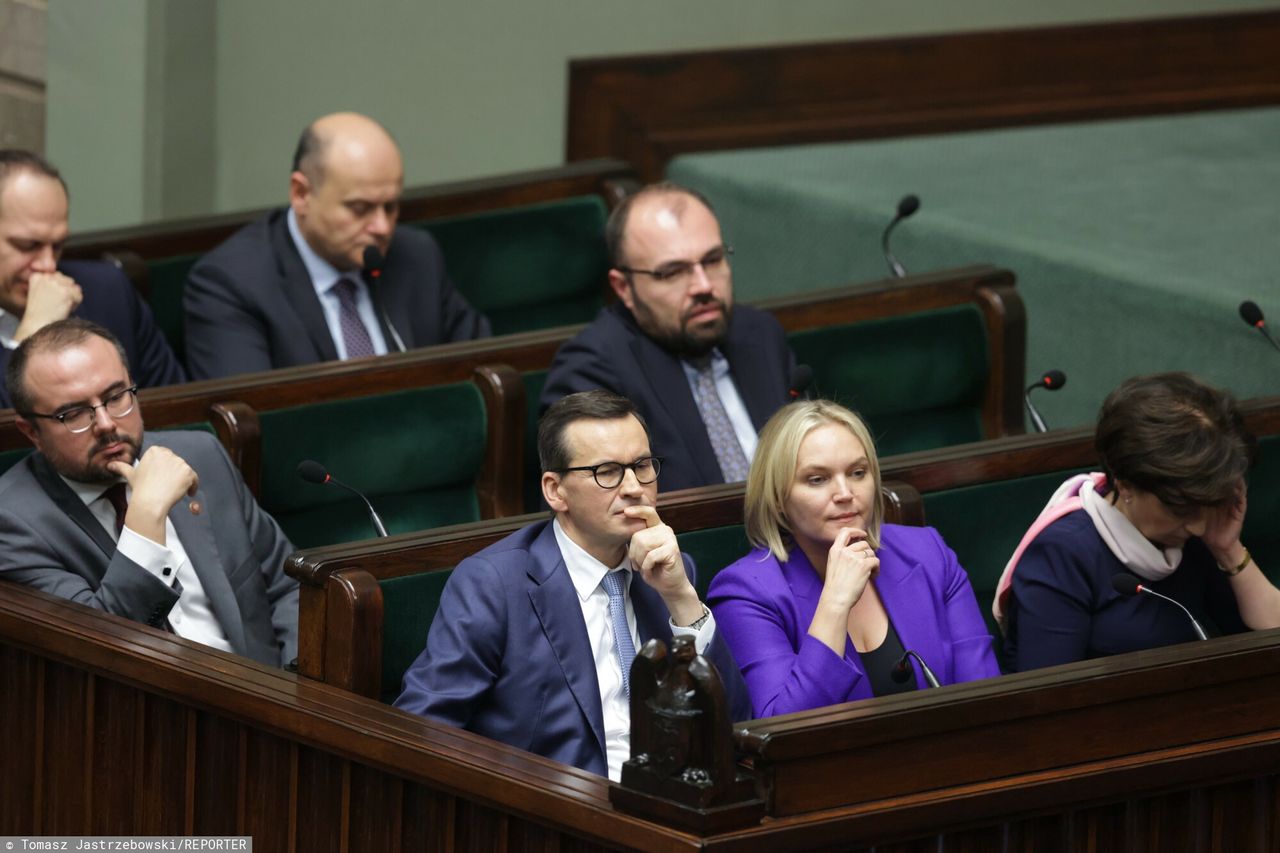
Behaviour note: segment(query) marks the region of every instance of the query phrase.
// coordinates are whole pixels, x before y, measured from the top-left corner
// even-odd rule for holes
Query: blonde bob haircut
[[[785,510],[786,502],[794,483],[801,443],[814,429],[829,424],[841,425],[848,429],[863,445],[873,481],[875,498],[866,532],[868,542],[874,549],[880,546],[880,531],[884,513],[884,501],[879,463],[871,435],[863,421],[849,409],[828,400],[800,401],[786,405],[768,421],[761,432],[748,477],[745,498],[745,526],[748,539],[753,546],[767,548],[778,561],[785,561],[793,541]]]

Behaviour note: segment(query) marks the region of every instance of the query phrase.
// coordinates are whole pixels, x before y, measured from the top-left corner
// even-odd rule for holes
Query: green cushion
[[[392,534],[480,519],[474,482],[484,462],[487,428],[485,404],[478,388],[470,382],[261,412],[262,442],[261,504],[275,517],[295,545],[300,548],[373,537],[374,533],[363,504],[343,488],[304,483],[295,472],[300,460],[317,459],[335,478],[367,494]]]
[[[585,196],[516,208],[413,223],[430,231],[442,248],[450,275],[470,303],[488,316],[497,335],[590,321],[602,305],[608,266],[602,231],[608,211],[599,196]]]
[[[707,590],[713,578],[719,571],[747,554],[750,549],[743,524],[712,528],[682,533],[678,537],[681,550],[689,554],[694,561],[697,571],[696,587],[700,597],[705,601]]]
[[[1258,565],[1274,583],[1280,584],[1280,531],[1275,522],[1280,516],[1280,436],[1270,436],[1260,439],[1256,464],[1249,474],[1248,508],[1241,538],[1250,551]]]
[[[22,448],[18,449],[0,452],[0,474],[2,474],[17,464],[28,455],[32,452],[32,448]]]
[[[175,256],[152,261],[147,264],[150,293],[148,301],[158,326],[168,341],[175,354],[182,360],[185,356],[184,344],[183,293],[186,279],[190,270],[199,258],[199,254]]]
[[[984,439],[981,410],[989,372],[989,358],[982,312],[970,304],[904,316],[791,333],[788,338],[799,363],[810,365],[814,372],[812,394],[836,400],[856,410],[868,421],[881,457]]]
[[[439,605],[441,596],[451,570],[440,570],[379,581],[383,597],[383,617],[384,621],[381,690],[382,702],[392,703],[401,692],[403,674],[425,648],[428,631]]]

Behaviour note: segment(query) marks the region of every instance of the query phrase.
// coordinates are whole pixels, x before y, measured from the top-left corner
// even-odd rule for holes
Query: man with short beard
[[[769,314],[745,305],[733,306],[730,254],[710,203],[698,192],[666,182],[645,187],[618,205],[605,228],[612,268],[608,279],[620,302],[604,308],[590,325],[558,350],[540,401],[543,410],[570,393],[600,388],[631,398],[650,425],[655,455],[663,458],[663,491],[744,480],[755,449],[757,432],[777,409],[786,403],[795,360],[778,322]]]
[[[38,450],[0,476],[0,577],[279,667],[296,658],[298,584],[283,574],[283,562],[293,548],[274,520],[259,507],[221,445],[208,433],[178,430],[144,437],[142,416],[122,345],[105,329],[85,320],[69,319],[49,324],[21,342],[5,371],[21,430]]]

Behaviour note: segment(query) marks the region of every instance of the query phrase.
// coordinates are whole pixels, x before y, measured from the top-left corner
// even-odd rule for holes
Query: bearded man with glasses
[[[286,665],[296,658],[298,586],[282,572],[284,560],[294,549],[273,519],[261,510],[220,444],[207,432],[173,431],[147,437],[123,347],[106,329],[84,320],[70,319],[49,324],[24,340],[9,360],[5,374],[18,416],[16,423],[37,450],[0,477],[0,577],[274,666]]]
[[[612,266],[608,280],[619,301],[603,309],[593,322],[558,350],[540,400],[544,409],[567,394],[600,387],[631,399],[650,424],[655,452],[670,464],[661,482],[663,491],[745,480],[760,427],[787,402],[795,360],[778,322],[769,313],[733,302],[731,252],[708,200],[697,192],[668,182],[647,186],[623,201],[610,216],[605,235]]]
[[[657,637],[669,646],[674,634],[693,636],[696,649],[716,666],[724,683],[733,720],[750,718],[750,703],[740,673],[694,586],[694,567],[654,508],[662,461],[651,454],[646,424],[629,400],[602,390],[572,394],[555,403],[540,420],[538,436],[542,493],[554,517],[530,525],[463,561],[450,573],[423,652],[406,673],[396,706],[616,780],[630,754],[629,665],[644,642]]]

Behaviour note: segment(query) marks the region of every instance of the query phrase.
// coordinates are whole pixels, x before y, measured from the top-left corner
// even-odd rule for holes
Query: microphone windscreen
[[[1067,379],[1065,373],[1060,370],[1055,369],[1045,372],[1042,377],[1041,381],[1044,387],[1049,390],[1057,390],[1063,387]]]
[[[1138,578],[1133,575],[1126,573],[1117,573],[1112,578],[1112,585],[1114,590],[1119,593],[1126,596],[1133,596],[1138,595],[1140,591],[1141,583]]]
[[[384,258],[380,250],[374,245],[369,245],[364,249],[363,256],[363,271],[366,273],[379,273],[384,265]]]
[[[324,465],[314,460],[308,459],[300,462],[297,468],[298,475],[305,481],[317,484],[324,484],[328,478],[328,473]]]
[[[909,652],[904,654],[890,672],[892,680],[896,683],[901,684],[906,682],[913,674],[912,670],[909,664]]]
[[[914,194],[908,194],[899,201],[897,209],[897,216],[900,218],[905,218],[914,214],[920,208],[920,199]]]
[[[789,392],[792,397],[798,397],[804,393],[812,382],[813,374],[812,368],[808,365],[804,364],[798,364],[792,369],[790,377]]]
[[[1241,303],[1239,307],[1240,316],[1251,326],[1258,326],[1264,324],[1264,319],[1263,314],[1259,306],[1254,302],[1250,300],[1246,300]]]

